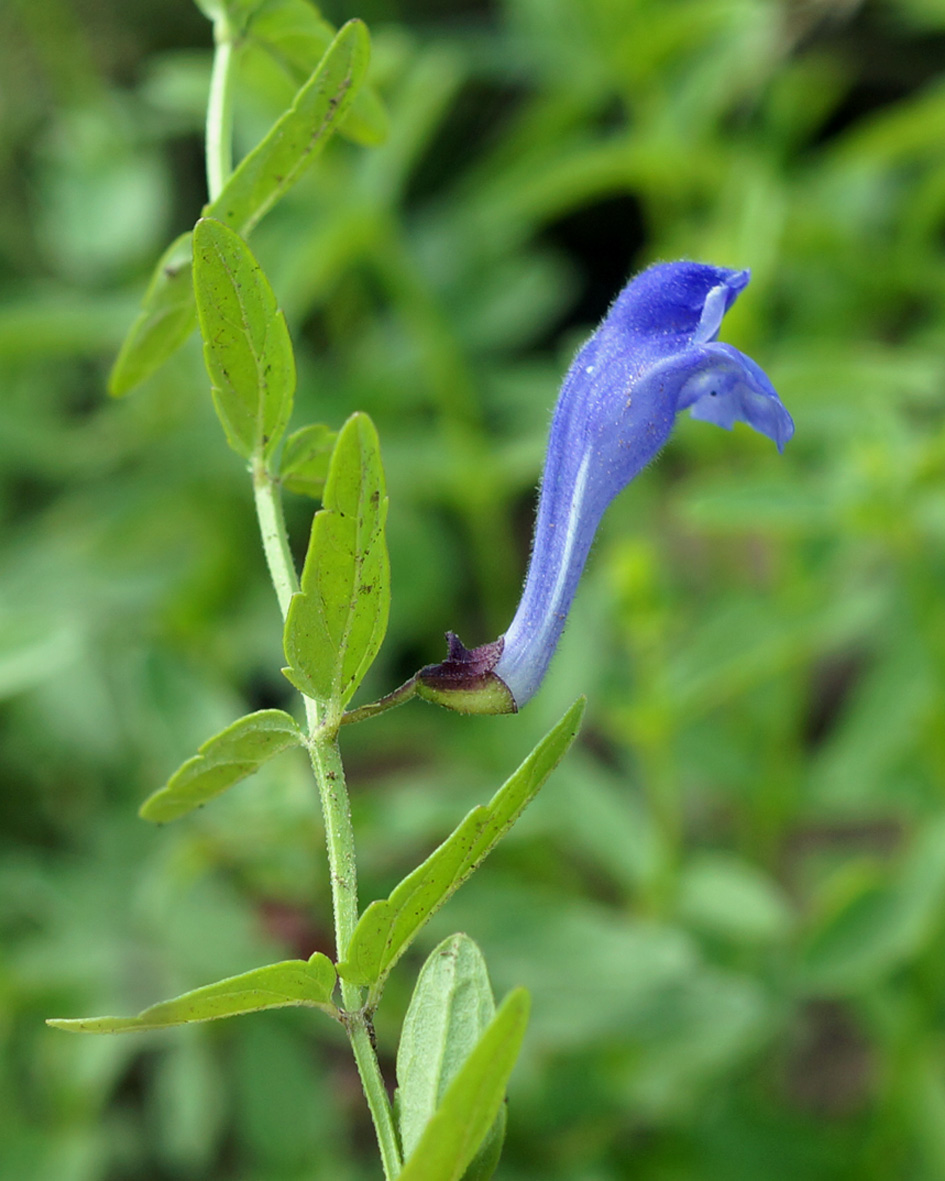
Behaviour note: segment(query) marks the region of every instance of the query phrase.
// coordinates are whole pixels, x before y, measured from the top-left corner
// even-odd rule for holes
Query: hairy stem
[[[256,509],[265,556],[283,619],[285,619],[292,596],[299,590],[299,581],[289,547],[281,501],[280,487],[269,471],[265,461],[260,457],[253,461],[252,470]]]
[[[333,909],[336,950],[339,959],[343,958],[358,921],[357,867],[350,804],[336,735],[325,733],[317,701],[305,697],[311,763],[318,790],[324,820]],[[386,1178],[394,1178],[400,1171],[400,1153],[389,1099],[380,1070],[361,988],[342,979],[341,990],[347,1031],[374,1124]],[[292,595],[300,588],[288,543],[279,486],[261,457],[255,458],[252,467],[255,502],[264,551],[283,619],[287,614]]]
[[[416,696],[417,688],[417,679],[415,675],[399,687],[378,700],[345,712],[341,718],[341,725],[355,723],[377,715],[402,704]]]
[[[206,162],[209,201],[213,201],[218,197],[233,168],[233,147],[232,143],[234,86],[239,45],[227,19],[219,19],[214,24],[215,51],[212,67],[206,126]]]
[[[319,793],[324,820],[333,905],[336,950],[339,960],[344,954],[358,921],[357,873],[349,800],[336,736],[325,731],[318,702],[305,697],[311,762]],[[206,121],[206,163],[209,199],[216,200],[233,170],[233,107],[239,38],[223,16],[214,22],[215,48]],[[377,1058],[369,1015],[365,1010],[362,989],[342,979],[341,988],[346,1027],[376,1132],[385,1175],[391,1181],[401,1170],[400,1152],[391,1106]],[[283,620],[287,615],[292,596],[299,591],[299,580],[289,547],[279,486],[262,455],[255,455],[251,464],[255,504],[265,556]]]
[[[339,960],[344,957],[358,921],[357,866],[349,800],[337,738],[318,731],[316,702],[306,699],[311,731],[310,753],[312,766],[319,792],[325,827],[332,896],[336,949]],[[391,1179],[400,1171],[399,1147],[389,1099],[381,1073],[369,1026],[369,1015],[365,1012],[363,991],[359,986],[341,979],[341,991],[347,1030],[374,1125],[386,1178]]]
[[[347,1029],[364,1090],[373,1119],[385,1176],[390,1181],[400,1173],[402,1167],[399,1144],[387,1091],[381,1075],[373,1042],[373,1033],[368,1018],[362,1011],[351,1015],[347,1024]]]
[[[337,957],[343,959],[358,920],[357,875],[355,852],[349,800],[337,740],[333,737],[320,739],[315,736],[310,746],[311,762],[319,790],[325,825],[332,894]],[[361,989],[342,981],[342,995],[345,1008],[350,1011],[360,1009],[362,1002]]]

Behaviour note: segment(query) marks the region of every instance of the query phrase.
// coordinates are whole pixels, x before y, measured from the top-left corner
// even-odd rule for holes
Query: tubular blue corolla
[[[724,314],[748,283],[751,273],[690,262],[655,264],[632,280],[620,293],[600,326],[578,353],[565,378],[552,421],[529,568],[521,601],[505,636],[470,651],[450,632],[447,661],[424,668],[417,676],[419,695],[460,711],[490,713],[515,712],[536,693],[555,650],[601,517],[613,498],[662,450],[680,410],[728,429],[739,419],[773,440],[781,452],[795,429],[791,418],[761,367],[734,347],[716,341]]]

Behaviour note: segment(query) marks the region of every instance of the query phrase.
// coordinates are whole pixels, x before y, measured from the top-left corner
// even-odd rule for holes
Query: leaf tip
[[[525,986],[518,986],[510,991],[503,1000],[502,1007],[510,1011],[516,1012],[523,1021],[527,1020],[530,1013],[531,1001],[531,994]]]
[[[587,704],[587,699],[586,695],[581,695],[576,700],[565,715],[569,722],[573,720],[573,723],[576,729],[583,719]]]
[[[112,398],[117,399],[122,397],[130,391],[131,387],[123,380],[118,361],[116,361],[112,368],[107,381],[106,388],[108,395]]]
[[[152,803],[153,797],[148,797],[138,809],[138,817],[147,822],[155,824],[159,824],[163,821],[153,815],[154,809]]]
[[[366,45],[370,45],[370,34],[367,25],[363,19],[355,17],[348,20],[339,30],[339,37],[343,34],[346,36],[356,37]]]

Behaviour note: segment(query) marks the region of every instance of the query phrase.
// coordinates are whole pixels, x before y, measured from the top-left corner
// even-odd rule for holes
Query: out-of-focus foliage
[[[389,637],[358,698],[369,700],[441,654],[446,626],[474,644],[501,632],[517,600],[546,423],[568,357],[631,271],[656,258],[691,257],[754,270],[726,334],[765,366],[795,418],[798,432],[783,459],[752,433],[681,423],[667,454],[611,508],[549,680],[521,716],[468,719],[416,703],[345,733],[366,899],[383,896],[476,802],[482,802],[580,691],[590,695],[585,734],[491,864],[456,896],[391,976],[378,1035],[391,1078],[396,1030],[424,952],[459,928],[483,946],[498,996],[520,983],[533,991],[532,1022],[513,1082],[502,1178],[543,1181],[939,1178],[945,1173],[945,9],[939,0],[798,5],[767,0],[518,0],[442,7],[375,0],[359,10],[334,0],[327,18],[366,17],[374,40],[371,78],[390,107],[390,137],[378,148],[337,141],[253,235],[299,351],[297,419],[338,425],[360,408],[378,423],[388,476],[393,596]],[[163,245],[192,224],[204,199],[200,138],[209,67],[209,27],[189,0],[9,0],[0,7],[0,873],[0,1179],[367,1179],[375,1168],[361,1095],[331,1023],[295,1010],[128,1039],[72,1039],[41,1025],[45,1015],[128,1012],[268,961],[331,951],[321,824],[302,758],[290,752],[201,812],[160,831],[136,819],[137,806],[206,738],[249,709],[296,707],[280,667],[280,624],[255,533],[248,479],[218,431],[196,342],[120,403],[104,397],[108,369]],[[257,53],[246,58],[236,128],[244,152],[290,101],[298,80]],[[301,552],[312,506],[300,496],[286,507]]]

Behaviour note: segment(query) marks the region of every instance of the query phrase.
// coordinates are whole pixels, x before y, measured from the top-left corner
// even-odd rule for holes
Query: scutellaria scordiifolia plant
[[[286,1006],[310,1007],[345,1027],[377,1134],[384,1175],[416,1181],[490,1177],[501,1152],[505,1118],[504,1095],[528,1022],[528,994],[515,988],[496,1009],[483,956],[467,935],[451,936],[432,953],[414,989],[397,1058],[397,1102],[392,1105],[378,1062],[372,1021],[389,974],[425,925],[508,831],[568,749],[579,727],[584,701],[577,701],[487,803],[472,810],[438,848],[390,892],[360,909],[355,842],[338,740],[341,725],[363,720],[417,695],[464,712],[514,713],[536,693],[558,641],[599,521],[609,502],[662,448],[681,409],[728,428],[740,418],[784,446],[794,428],[769,381],[753,361],[715,339],[725,312],[748,281],[748,273],[688,262],[655,266],[631,282],[571,366],[554,416],[530,567],[521,604],[505,637],[469,652],[452,636],[447,662],[426,668],[379,703],[347,709],[384,640],[390,600],[386,536],[387,494],[377,434],[366,414],[354,412],[336,432],[329,424],[307,424],[288,436],[296,379],[292,340],[272,287],[245,239],[338,130],[365,146],[384,136],[384,111],[365,82],[370,46],[364,24],[352,20],[333,36],[313,11],[307,41],[324,49],[290,106],[256,147],[233,169],[229,134],[241,47],[255,39],[275,51],[297,32],[302,6],[283,10],[248,0],[202,0],[214,24],[216,51],[207,123],[208,202],[193,231],[178,238],[162,257],[113,370],[111,392],[123,396],[161,366],[199,324],[213,401],[227,441],[250,472],[264,551],[284,623],[285,674],[301,695],[298,717],[277,708],[249,713],[206,741],[141,808],[142,817],[158,823],[183,817],[293,746],[308,752],[324,816],[334,923],[334,952],[264,965],[151,1006],[136,1016],[53,1020],[58,1028],[97,1033],[150,1030]],[[300,576],[293,563],[281,507],[282,488],[321,499]]]

